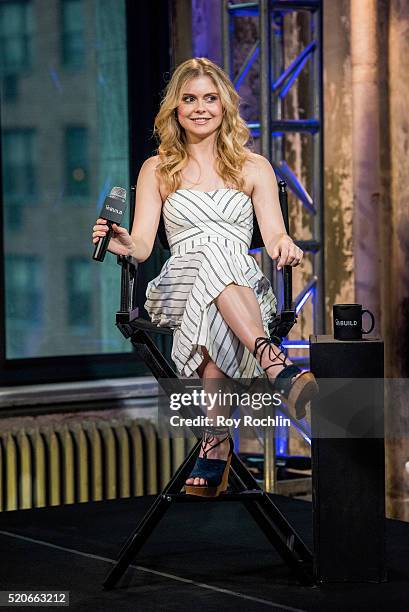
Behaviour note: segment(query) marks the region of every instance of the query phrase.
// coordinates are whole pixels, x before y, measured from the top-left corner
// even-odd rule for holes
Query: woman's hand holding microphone
[[[112,224],[113,235],[109,242],[107,250],[114,254],[128,256],[132,255],[134,243],[127,229],[119,226],[115,223]],[[92,240],[94,244],[98,242],[99,238],[105,236],[108,230],[107,220],[102,218],[98,218],[93,228]]]

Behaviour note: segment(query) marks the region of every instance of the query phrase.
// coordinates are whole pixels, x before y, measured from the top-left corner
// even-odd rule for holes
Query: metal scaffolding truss
[[[259,94],[258,121],[248,124],[253,136],[260,139],[260,153],[270,160],[278,178],[284,180],[290,190],[312,217],[312,240],[295,240],[304,251],[312,254],[312,277],[295,299],[296,311],[300,311],[308,299],[312,299],[313,315],[313,333],[325,333],[323,237],[323,215],[322,76],[322,0],[260,0],[256,2],[232,2],[223,0],[222,20],[223,28],[223,53],[224,67],[239,90],[254,63],[259,57]],[[285,136],[295,132],[311,135],[311,185],[309,193],[285,159]],[[305,11],[308,18],[310,40],[303,50],[285,67],[285,54],[284,20],[287,13],[295,11]],[[313,116],[307,119],[287,119],[283,117],[284,99],[296,80],[307,64],[309,64],[308,76],[309,104]],[[233,52],[235,20],[240,17],[258,17],[258,35],[237,72],[233,74]],[[263,271],[271,280],[277,295],[282,293],[281,277],[272,266],[272,262],[263,248],[262,263]],[[283,343],[287,348],[307,346],[308,341],[294,341]]]

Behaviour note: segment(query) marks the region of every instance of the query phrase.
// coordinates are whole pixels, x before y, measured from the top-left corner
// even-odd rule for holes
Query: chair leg
[[[303,585],[313,585],[312,563],[313,559],[312,553],[299,535],[278,508],[270,497],[260,486],[237,455],[233,453],[230,474],[230,479],[235,489],[244,493],[252,491],[259,493],[257,497],[247,501],[244,495],[242,501],[246,508],[266,537],[277,551],[283,560]]]
[[[282,514],[269,495],[265,493],[237,455],[233,451],[229,480],[233,493],[224,495],[211,502],[226,501],[241,501],[280,556],[302,584],[312,584],[312,554],[294,529]],[[118,560],[107,576],[103,584],[104,588],[112,589],[125,572],[139,551],[168,509],[173,501],[191,501],[193,496],[179,494],[192,469],[200,449],[201,441],[200,438],[162,492],[157,497],[121,550]],[[179,378],[144,330],[136,330],[127,325],[125,337],[130,337],[138,356],[145,361],[157,379],[169,379],[177,384]]]
[[[296,532],[281,513],[269,496],[264,492],[236,454],[233,452],[232,463],[229,478],[233,491],[243,494],[243,499],[239,499],[235,495],[235,501],[241,501],[265,535],[301,583],[307,585],[312,584],[312,574],[311,570],[312,554]],[[188,497],[179,493],[192,469],[197,456],[200,450],[201,439],[195,445],[162,492],[155,500],[126,542],[121,551],[118,560],[107,576],[103,584],[105,589],[112,589],[126,571],[141,548],[171,505],[175,498]],[[246,499],[246,494],[251,491],[260,495],[255,499]]]
[[[125,572],[143,545],[146,541],[170,506],[172,501],[170,495],[179,493],[193,467],[195,461],[200,449],[201,439],[197,442],[162,492],[156,498],[152,505],[137,526],[126,542],[121,551],[117,562],[107,576],[103,584],[105,589],[112,589]]]

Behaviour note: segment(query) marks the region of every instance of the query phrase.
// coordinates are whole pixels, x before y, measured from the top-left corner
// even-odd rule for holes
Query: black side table
[[[311,406],[314,555],[314,573],[316,582],[381,582],[386,580],[385,551],[385,471],[383,421],[384,344],[380,338],[366,338],[361,341],[339,341],[328,335],[311,335],[310,340],[310,366],[323,390]],[[345,424],[347,433],[342,433]]]

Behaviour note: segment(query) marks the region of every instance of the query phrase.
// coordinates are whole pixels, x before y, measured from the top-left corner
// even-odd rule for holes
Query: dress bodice
[[[253,206],[250,196],[241,191],[229,187],[206,192],[188,189],[180,189],[170,194],[164,202],[162,211],[166,233],[172,255],[184,254],[197,245],[213,241],[223,244],[229,247],[233,252],[247,254],[251,243],[253,228]]]

